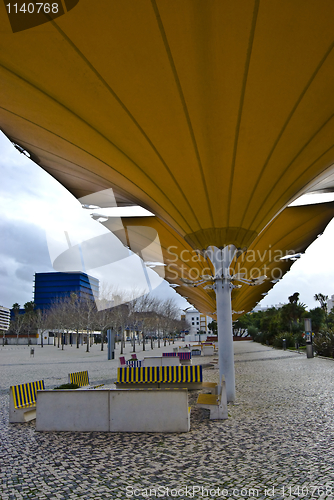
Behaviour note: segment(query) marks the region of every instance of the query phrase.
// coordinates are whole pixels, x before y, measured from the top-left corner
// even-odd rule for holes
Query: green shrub
[[[318,333],[315,334],[313,342],[315,351],[322,356],[330,357],[334,357],[334,331],[330,329],[325,329],[327,330],[322,330]]]
[[[274,346],[279,348],[283,348],[283,339],[285,339],[286,343],[286,348],[293,347],[295,347],[295,337],[293,333],[289,332],[284,332],[276,335],[273,340],[273,344]]]
[[[80,388],[80,386],[76,384],[72,383],[66,383],[68,384],[63,384],[59,386],[54,388],[54,390],[71,389],[76,389]]]
[[[254,339],[258,334],[258,329],[254,326],[252,325],[247,328],[248,336],[252,337]]]

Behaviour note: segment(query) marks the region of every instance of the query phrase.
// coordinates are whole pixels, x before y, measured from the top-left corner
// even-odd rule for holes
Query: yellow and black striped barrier
[[[12,391],[14,406],[17,409],[25,408],[37,405],[36,404],[37,394],[37,390],[45,390],[44,380],[12,386]]]
[[[142,367],[138,368],[128,367],[122,367],[118,368],[117,384],[170,384],[193,383],[202,383],[202,368],[201,364],[196,366],[170,366]]]
[[[82,371],[80,372],[71,373],[68,375],[69,381],[69,383],[79,385],[77,386],[81,387],[89,386],[89,380],[88,371]]]

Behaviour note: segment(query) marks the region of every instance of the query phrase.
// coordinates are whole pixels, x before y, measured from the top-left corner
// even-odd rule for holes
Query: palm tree
[[[327,317],[327,306],[328,296],[321,293],[318,294],[315,294],[314,299],[320,303],[320,306],[324,311]]]

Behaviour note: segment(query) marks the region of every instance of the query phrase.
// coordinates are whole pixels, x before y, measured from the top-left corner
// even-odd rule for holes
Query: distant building
[[[332,295],[327,301],[327,309],[328,313],[333,309],[334,305],[334,295]]]
[[[0,306],[0,331],[6,331],[9,329],[10,321],[10,309],[2,306]]]
[[[208,324],[213,320],[207,316],[192,308],[193,309],[185,310],[183,315],[181,315],[181,319],[185,319],[187,323],[190,327],[189,333],[186,335],[185,340],[192,341],[199,340],[199,334],[201,340],[206,340],[207,335],[211,332],[208,329]]]
[[[283,303],[279,303],[277,304],[268,306],[264,306],[258,305],[253,308],[252,312],[257,312],[261,311],[263,312],[271,308],[274,308],[279,309],[285,305],[287,305]]]
[[[99,296],[99,280],[82,272],[63,273],[61,272],[52,272],[48,273],[35,273],[35,281],[34,298],[35,308],[43,310],[48,309],[58,300],[66,297],[70,297],[71,293],[75,293],[80,298],[89,299],[93,300]]]

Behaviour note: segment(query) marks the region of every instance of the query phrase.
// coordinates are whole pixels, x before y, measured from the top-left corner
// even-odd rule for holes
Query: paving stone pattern
[[[90,352],[67,346],[62,350],[51,346],[35,347],[35,357],[30,357],[29,347],[19,346],[0,348],[0,500],[29,499],[51,500],[62,499],[79,499],[96,500],[120,498],[235,499],[334,499],[334,361],[319,358],[309,359],[303,354],[277,350],[251,342],[234,342],[237,398],[236,405],[229,405],[229,419],[224,421],[209,421],[209,411],[194,407],[198,391],[190,392],[191,416],[191,432],[178,434],[36,432],[34,421],[24,424],[8,424],[9,385],[44,379],[48,389],[67,381],[67,372],[88,369],[91,383],[103,382],[112,387],[116,376],[119,352],[115,360],[107,361],[107,351],[101,352],[99,346],[93,346]],[[218,369],[206,368],[203,377],[208,381],[218,381]],[[161,349],[148,350],[145,355],[158,355],[164,350],[170,352],[172,345]],[[212,358],[198,359],[194,362],[208,363]],[[144,357],[138,346],[138,358]],[[130,358],[130,346],[125,357]]]

